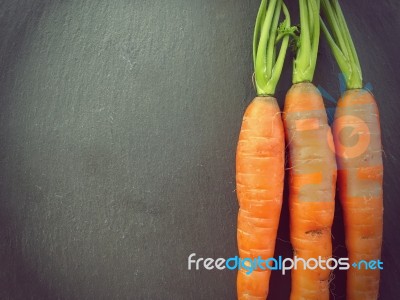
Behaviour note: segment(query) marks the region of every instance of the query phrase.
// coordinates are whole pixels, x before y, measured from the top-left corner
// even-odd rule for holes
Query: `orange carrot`
[[[332,257],[331,228],[333,222],[335,202],[336,164],[333,149],[333,140],[330,128],[327,122],[327,118],[322,98],[316,87],[310,83],[299,83],[293,85],[286,95],[284,113],[284,121],[287,141],[289,149],[290,163],[289,174],[290,178],[289,193],[290,225],[290,237],[294,252],[294,256],[307,260],[311,258],[327,260]],[[330,270],[320,268],[304,270],[304,265],[301,261],[296,268],[291,271],[292,281],[291,299],[329,299],[329,288]]]
[[[290,159],[289,178],[290,239],[293,247],[294,255],[299,261],[296,268],[291,270],[292,284],[290,299],[320,299],[329,299],[329,290],[330,270],[323,261],[320,266],[311,262],[312,268],[306,267],[302,260],[307,262],[309,259],[325,261],[331,258],[332,252],[331,230],[334,214],[336,177],[337,173],[332,133],[327,121],[327,116],[322,97],[318,90],[311,82],[313,77],[316,64],[320,33],[319,20],[319,0],[300,0],[300,12],[301,30],[298,53],[294,62],[293,79],[293,85],[286,95],[284,111],[284,123]]]
[[[289,40],[290,20],[287,9],[281,0],[262,0],[258,14],[255,28],[253,44],[253,54],[255,73],[255,82],[258,96],[249,105],[244,115],[237,148],[236,163],[236,173],[237,193],[240,209],[239,207],[237,230],[237,239],[240,258],[261,258],[265,260],[273,257],[282,203],[284,172],[284,149],[285,145],[283,124],[279,107],[273,95],[281,73]],[[237,280],[237,291],[238,299],[266,299],[269,289],[270,270],[264,265],[264,270],[259,268],[250,273],[243,268],[238,271]],[[285,18],[278,30],[278,25],[282,8]],[[279,55],[276,55],[275,48],[277,43],[282,39]]]
[[[373,95],[368,91],[362,88],[362,75],[360,63],[349,30],[340,6],[337,0],[322,0],[324,14],[328,22],[327,27],[321,18],[321,23],[324,33],[346,81],[347,90],[339,100],[334,120],[333,132],[339,170],[338,175],[338,183],[339,195],[344,217],[345,233],[345,240],[350,264],[356,264],[347,273],[347,300],[353,300],[364,299],[373,300],[378,298],[380,274],[380,265],[383,224],[383,174],[381,133],[378,109]],[[365,266],[372,261],[372,269]],[[333,34],[332,36],[328,29],[328,25]]]
[[[240,258],[255,258],[260,257],[265,260],[273,257],[282,201],[284,170],[284,132],[279,107],[274,97],[256,97],[246,110],[243,120],[237,149],[236,166],[237,193],[240,207],[238,217],[237,234]],[[239,299],[263,299],[267,298],[270,274],[271,270],[255,270],[250,274],[246,274],[246,270],[242,269],[238,271],[237,288]]]
[[[380,260],[381,256],[383,221],[383,194],[382,190],[383,172],[379,118],[378,108],[372,94],[365,90],[357,89],[347,91],[339,101],[334,124],[334,137],[338,159],[339,173],[338,171],[339,194],[344,216],[346,244],[350,264],[357,263],[363,260],[367,262]],[[379,266],[375,264],[375,269],[366,269],[363,264],[360,269],[351,267],[347,275],[347,299],[378,299],[380,273]],[[344,128],[353,128],[352,136],[345,136],[341,133]],[[358,143],[351,145],[353,134],[358,134]]]

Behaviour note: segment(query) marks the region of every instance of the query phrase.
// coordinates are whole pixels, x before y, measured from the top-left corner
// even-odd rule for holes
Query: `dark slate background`
[[[224,0],[86,1],[0,0],[0,299],[235,299],[235,273],[231,271],[187,271],[187,257],[192,251],[203,257],[227,257],[236,255],[236,215],[238,207],[235,192],[235,147],[244,109],[253,97],[251,49],[252,32],[259,0]],[[372,84],[380,107],[385,155],[385,223],[381,299],[398,299],[400,274],[399,195],[399,119],[400,111],[399,62],[400,6],[398,1],[354,0],[342,3],[362,63],[365,81]],[[314,83],[322,86],[335,98],[339,97],[338,70],[323,40]],[[284,203],[276,255],[290,256],[287,204]],[[289,299],[290,277],[274,272],[270,299]],[[333,234],[336,256],[344,256],[342,217],[338,206]],[[280,103],[290,85],[291,64],[288,60],[277,93]],[[333,287],[336,299],[344,299],[344,273],[337,272]],[[297,1],[290,2],[293,19],[297,19]],[[332,109],[335,105],[327,100],[326,105]]]

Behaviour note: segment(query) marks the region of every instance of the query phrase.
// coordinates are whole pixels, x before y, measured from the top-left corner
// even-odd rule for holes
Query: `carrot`
[[[319,19],[319,12],[320,4],[318,0],[300,0],[300,13],[301,31],[297,55],[294,62],[293,79],[293,84],[286,96],[284,110],[284,124],[289,153],[289,199],[290,221],[290,238],[295,258],[307,260],[314,259],[328,260],[332,255],[331,229],[334,215],[336,177],[337,173],[335,157],[333,150],[333,140],[332,133],[327,121],[327,116],[322,97],[318,90],[312,83],[316,63],[320,32]],[[311,262],[311,266],[315,268],[304,268],[304,264],[301,260],[291,273],[292,282],[290,299],[329,299],[329,290],[330,270],[325,266],[320,267]]]
[[[381,134],[378,108],[373,95],[369,91],[362,88],[362,72],[355,48],[348,29],[343,13],[337,0],[330,1],[322,0],[324,13],[328,21],[328,26],[333,33],[333,37],[321,18],[321,25],[332,51],[345,78],[347,89],[338,102],[337,108],[334,119],[333,132],[339,170],[338,177],[339,196],[344,215],[345,235],[345,241],[350,264],[357,263],[361,260],[370,261],[378,261],[381,257],[382,234],[383,228],[383,172]],[[380,274],[379,268],[373,269],[366,269],[364,265],[361,269],[351,267],[347,274],[347,300],[364,299],[378,299]],[[354,138],[358,134],[358,140],[354,146]],[[350,129],[349,134],[345,135],[346,129]]]
[[[284,132],[279,107],[274,97],[256,97],[251,103],[247,109],[244,116],[237,149],[236,166],[237,193],[240,207],[238,216],[237,233],[239,256],[243,258],[258,258],[267,259],[273,257],[282,201],[284,170]],[[271,270],[256,270],[248,275],[245,269],[238,270],[237,285],[238,299],[254,299],[250,297],[267,298]]]
[[[237,239],[240,258],[261,258],[265,260],[273,257],[278,226],[281,211],[284,175],[284,151],[285,146],[283,125],[280,110],[276,100],[273,95],[282,70],[285,56],[289,41],[290,19],[287,9],[281,0],[262,0],[256,22],[253,44],[253,55],[257,96],[248,106],[244,115],[237,146],[236,163],[236,179],[239,207],[237,229]],[[271,271],[265,266],[264,270],[259,268],[250,273],[243,269],[239,269],[237,277],[237,291],[238,299],[266,299],[269,289],[269,282]],[[278,29],[278,22],[283,8],[285,19]],[[282,41],[278,56],[276,54],[276,45],[281,39]]]

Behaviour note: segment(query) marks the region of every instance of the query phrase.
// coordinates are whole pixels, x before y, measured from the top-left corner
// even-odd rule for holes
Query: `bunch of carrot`
[[[238,217],[237,234],[239,254],[242,258],[260,258],[267,259],[273,257],[281,209],[285,167],[285,137],[289,154],[289,188],[290,238],[295,257],[305,259],[321,257],[326,260],[332,257],[331,229],[334,215],[336,184],[344,214],[346,243],[350,264],[362,260],[380,260],[382,242],[383,204],[382,188],[383,174],[379,114],[373,95],[362,87],[361,67],[343,13],[337,0],[303,0],[299,0],[301,33],[297,40],[297,53],[293,66],[293,84],[286,95],[283,118],[273,95],[281,73],[290,36],[295,36],[296,29],[290,26],[290,16],[282,0],[262,0],[256,21],[253,44],[253,55],[257,96],[249,105],[244,115],[237,148],[236,165],[237,193],[240,207]],[[344,76],[348,88],[339,101],[332,130],[328,123],[322,96],[312,82],[316,65],[321,27]],[[292,271],[291,299],[329,299],[330,269],[319,267],[313,270],[301,268]],[[379,288],[379,270],[350,269],[347,275],[347,299],[377,299]],[[267,299],[271,272],[267,267],[248,274],[243,270],[238,270],[237,283],[238,299]],[[358,133],[359,141],[356,146],[349,146],[354,135]],[[343,134],[344,128],[352,128],[352,133],[349,137]],[[327,26],[320,16],[320,5],[327,20]],[[278,26],[282,10],[285,17],[284,21]],[[277,55],[276,46],[281,42],[281,48]]]

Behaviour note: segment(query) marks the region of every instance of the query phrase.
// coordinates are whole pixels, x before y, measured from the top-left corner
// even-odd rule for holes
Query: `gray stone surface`
[[[259,1],[220,0],[216,1],[159,0],[151,1],[89,1],[1,0],[0,5],[0,299],[235,299],[235,273],[231,271],[187,271],[187,256],[193,252],[202,257],[227,257],[236,255],[235,148],[243,111],[253,97],[251,47],[253,26]],[[399,124],[400,104],[398,41],[400,8],[397,1],[354,0],[343,4],[362,64],[365,81],[372,84],[380,107],[385,155],[385,226],[381,299],[397,299],[400,268],[399,203]],[[324,87],[336,99],[339,95],[337,77],[338,69],[323,40],[314,82]],[[270,299],[288,299],[290,287],[290,277],[273,273]],[[277,245],[277,255],[290,256],[287,206],[285,203]],[[338,206],[334,231],[335,255],[344,255],[341,211]],[[291,64],[288,60],[277,94],[281,106],[284,94],[290,85]],[[337,273],[335,299],[344,299],[344,275]],[[289,6],[296,21],[296,0]]]

